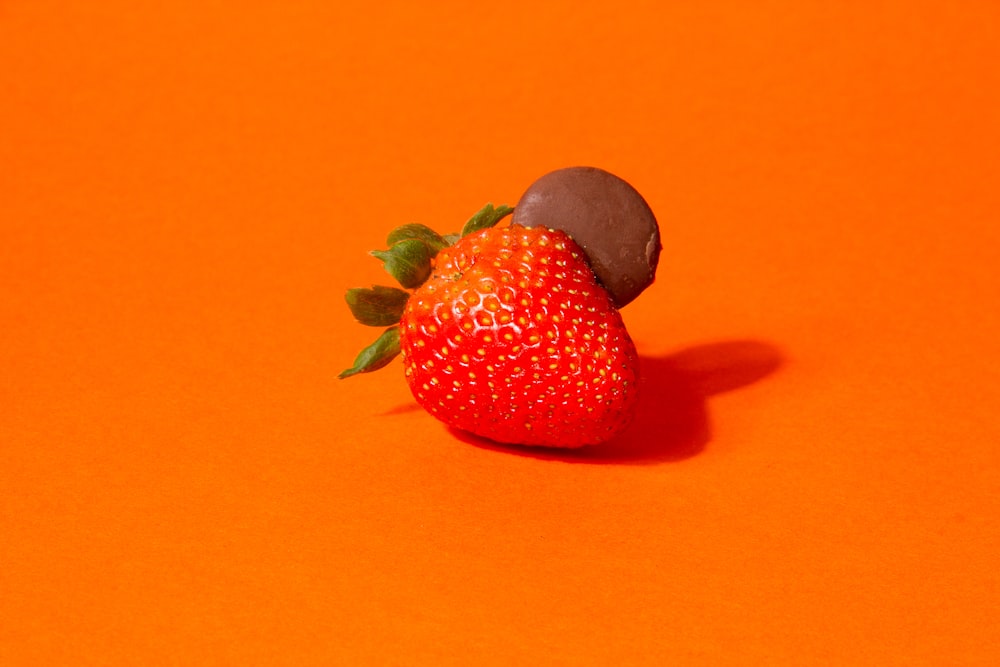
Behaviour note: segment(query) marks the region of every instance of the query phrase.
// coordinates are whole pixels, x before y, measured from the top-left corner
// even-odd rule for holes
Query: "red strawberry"
[[[341,377],[380,368],[401,350],[408,384],[418,403],[444,423],[500,442],[557,447],[573,447],[605,441],[621,432],[628,424],[636,405],[638,365],[636,350],[607,292],[597,281],[580,247],[564,232],[537,227],[492,227],[511,210],[488,207],[472,218],[454,246],[427,228],[410,224],[390,235],[391,250],[377,254],[404,286],[417,287],[411,295],[391,287],[348,291],[348,302],[360,322],[383,325],[399,317],[400,326],[389,328]],[[429,278],[424,258],[431,259]]]

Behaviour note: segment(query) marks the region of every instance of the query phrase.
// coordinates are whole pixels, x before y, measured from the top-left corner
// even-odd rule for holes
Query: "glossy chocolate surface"
[[[654,279],[661,246],[657,221],[646,201],[630,184],[609,172],[593,167],[571,167],[552,172],[541,177],[526,190],[515,207],[512,222],[525,226],[544,226],[565,231],[584,249],[598,278],[608,291],[617,307],[622,307],[637,297]]]

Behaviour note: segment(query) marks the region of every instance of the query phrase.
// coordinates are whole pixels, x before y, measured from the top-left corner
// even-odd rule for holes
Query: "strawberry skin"
[[[417,403],[446,424],[499,442],[556,447],[574,447],[606,441],[621,432],[631,419],[637,400],[638,356],[619,314],[605,289],[598,284],[581,248],[562,231],[514,226],[485,228],[438,252],[429,278],[412,293],[403,310],[398,336],[407,380]]]

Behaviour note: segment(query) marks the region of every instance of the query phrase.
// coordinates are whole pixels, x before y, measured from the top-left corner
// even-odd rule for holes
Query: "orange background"
[[[154,11],[137,3],[4,0],[0,10],[0,665],[211,664],[988,664],[1000,659],[999,417],[1000,5],[992,2],[920,3],[485,3],[175,2]],[[632,181],[660,217],[665,245],[656,285],[622,312],[644,359],[645,393],[637,423],[620,442],[572,455],[503,449],[458,437],[414,406],[397,363],[376,375],[335,380],[375,331],[356,326],[342,300],[343,289],[387,280],[367,252],[395,225],[416,220],[450,232],[487,201],[513,203],[532,180],[551,169],[577,164],[599,165]]]

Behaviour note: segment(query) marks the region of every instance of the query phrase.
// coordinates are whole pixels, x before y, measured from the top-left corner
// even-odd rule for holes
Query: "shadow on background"
[[[747,386],[768,376],[782,365],[779,349],[767,343],[753,340],[735,340],[705,344],[687,348],[663,357],[641,357],[642,386],[634,423],[622,435],[608,442],[578,449],[553,449],[505,445],[455,429],[448,429],[460,440],[483,448],[549,460],[597,464],[617,463],[648,464],[683,460],[699,454],[711,439],[710,421],[706,401],[708,397]]]

